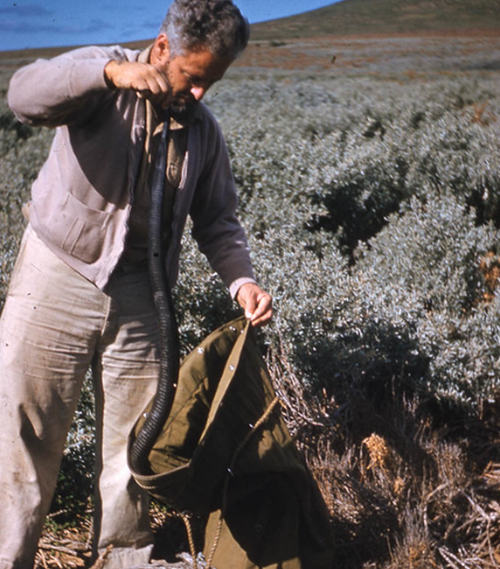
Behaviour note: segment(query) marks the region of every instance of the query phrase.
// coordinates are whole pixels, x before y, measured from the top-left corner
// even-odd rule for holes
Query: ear
[[[156,64],[162,64],[167,63],[170,59],[170,55],[169,42],[167,37],[164,33],[160,33],[156,38],[151,51],[150,58],[150,62],[155,65]]]

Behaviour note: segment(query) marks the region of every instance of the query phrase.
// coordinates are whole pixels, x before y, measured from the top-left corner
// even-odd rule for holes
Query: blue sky
[[[156,34],[170,3],[170,0],[150,0],[146,2],[139,0],[0,0],[0,51],[15,49],[109,43],[116,43],[153,38]],[[338,0],[236,0],[235,2],[251,23],[259,22],[300,13],[331,4]]]

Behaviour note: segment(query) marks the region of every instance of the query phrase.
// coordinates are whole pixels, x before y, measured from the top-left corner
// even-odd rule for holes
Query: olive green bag
[[[149,456],[151,473],[133,473],[138,484],[153,496],[178,510],[209,514],[205,537],[205,555],[210,566],[220,569],[280,568],[287,569],[331,569],[332,548],[328,512],[316,484],[292,441],[279,410],[279,405],[264,361],[254,338],[252,329],[243,317],[221,327],[207,337],[182,363],[177,390],[171,413]],[[131,445],[144,420],[141,416],[129,437]]]

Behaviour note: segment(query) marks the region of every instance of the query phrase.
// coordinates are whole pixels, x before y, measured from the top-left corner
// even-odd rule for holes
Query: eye
[[[203,87],[208,85],[208,81],[204,80],[200,78],[191,76],[187,74],[186,73],[186,78],[189,84],[193,87]]]
[[[183,72],[184,75],[188,83],[193,86],[196,86],[197,82],[197,78],[193,76],[186,72]]]

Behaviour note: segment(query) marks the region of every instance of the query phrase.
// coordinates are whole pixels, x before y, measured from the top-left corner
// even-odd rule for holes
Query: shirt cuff
[[[244,277],[237,279],[231,283],[229,287],[229,291],[233,300],[235,299],[239,290],[243,285],[248,283],[257,284],[257,283],[254,279],[247,277]]]

